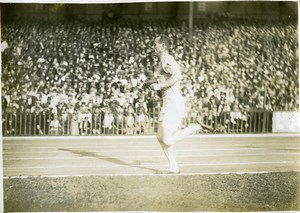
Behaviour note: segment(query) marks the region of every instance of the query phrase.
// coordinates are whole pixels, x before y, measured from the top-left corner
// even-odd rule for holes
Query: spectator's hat
[[[97,89],[94,87],[93,87],[89,90],[92,92],[97,92]]]

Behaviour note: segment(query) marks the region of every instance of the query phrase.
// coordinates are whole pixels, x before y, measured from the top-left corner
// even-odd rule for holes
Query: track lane
[[[40,139],[32,138],[9,138],[3,140],[3,167],[4,177],[15,176],[37,176],[42,175],[46,176],[83,175],[110,175],[127,174],[140,175],[151,175],[158,169],[163,168],[167,163],[157,142],[154,142],[156,137],[124,137],[85,138],[81,137],[72,139],[68,138],[44,138]],[[192,136],[182,141],[175,145],[176,156],[181,169],[182,174],[195,174],[237,172],[290,171],[300,171],[300,155],[299,136],[261,137],[239,137],[239,135],[233,135],[224,137],[198,137]]]

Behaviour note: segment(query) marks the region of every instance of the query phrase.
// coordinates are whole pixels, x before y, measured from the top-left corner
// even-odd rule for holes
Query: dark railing
[[[49,112],[35,113],[22,112],[12,113],[2,113],[2,130],[3,136],[30,136],[53,135],[148,135],[155,134],[157,127],[157,119],[159,115],[159,111],[154,111],[143,115],[137,115],[137,114],[130,116],[106,114],[103,113],[95,114],[88,113],[84,114],[65,114],[58,116]],[[273,112],[267,111],[252,111],[250,112],[229,112],[223,113],[203,115],[204,123],[211,125],[217,130],[213,133],[268,133],[272,132],[272,126]],[[183,127],[194,121],[194,119],[189,113],[183,120]],[[207,133],[206,131],[202,131],[202,133]]]

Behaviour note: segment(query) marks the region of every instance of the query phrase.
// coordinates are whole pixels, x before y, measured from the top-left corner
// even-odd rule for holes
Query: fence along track
[[[103,113],[96,114],[94,113],[82,113],[81,115],[68,113],[56,115],[50,112],[32,113],[15,111],[14,113],[9,111],[2,114],[2,126],[3,136],[30,136],[53,135],[62,135],[66,136],[75,135],[151,135],[155,133],[157,128],[157,119],[159,115],[159,111],[154,111],[141,115],[134,115],[132,118],[131,124],[127,115],[127,117],[123,114],[115,115],[114,118],[108,121],[107,116]],[[218,129],[217,133],[272,133],[272,126],[273,112],[267,111],[252,111],[250,112],[231,112],[203,115],[204,122]],[[193,116],[190,112],[183,120],[182,127],[186,126],[194,120]],[[208,133],[204,131],[200,133]]]

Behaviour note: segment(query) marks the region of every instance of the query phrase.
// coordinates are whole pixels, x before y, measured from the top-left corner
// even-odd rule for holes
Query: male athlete
[[[181,139],[203,128],[210,129],[212,128],[202,123],[201,119],[197,119],[197,123],[190,124],[189,126],[184,129],[179,130],[180,125],[185,112],[185,106],[184,99],[181,93],[180,84],[182,77],[179,64],[175,61],[174,57],[169,54],[169,50],[171,43],[169,37],[162,35],[155,39],[155,51],[161,60],[158,68],[159,78],[157,82],[150,85],[151,88],[155,90],[162,90],[163,105],[159,116],[157,138],[169,162],[169,168],[161,170],[159,173],[166,174],[175,174],[180,173],[179,167],[175,158],[173,147],[174,144]]]

